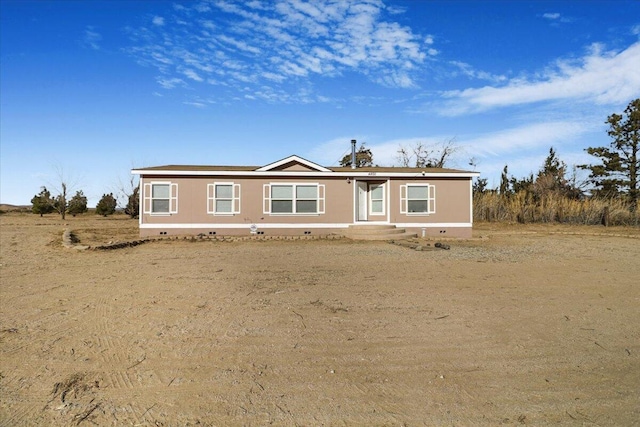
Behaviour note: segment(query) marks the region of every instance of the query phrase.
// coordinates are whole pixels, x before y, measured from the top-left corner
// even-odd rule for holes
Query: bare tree
[[[54,209],[61,215],[61,219],[65,219],[68,206],[67,199],[67,184],[63,180],[60,184],[61,191],[59,195],[55,197],[54,205]]]
[[[415,143],[406,147],[401,145],[397,151],[398,154],[397,159],[401,166],[406,167],[416,167],[421,168],[425,167],[440,168],[444,168],[451,159],[451,157],[461,148],[455,142],[455,137],[436,144],[428,145],[421,142]]]
[[[397,151],[398,155],[397,158],[402,167],[425,167],[426,159],[428,158],[429,152],[426,146],[422,142],[418,142],[414,144],[407,147],[401,145]]]
[[[125,213],[133,218],[138,218],[139,188],[139,181],[136,175],[130,174],[125,180],[119,177],[113,194],[117,201],[119,207],[123,209]],[[132,169],[136,168],[132,163]]]
[[[60,214],[62,220],[65,220],[69,205],[67,198],[67,194],[71,193],[76,188],[77,180],[71,178],[67,175],[65,175],[64,168],[59,165],[55,165],[54,168],[56,176],[56,182],[49,186],[59,194],[53,198],[53,207],[56,212]]]

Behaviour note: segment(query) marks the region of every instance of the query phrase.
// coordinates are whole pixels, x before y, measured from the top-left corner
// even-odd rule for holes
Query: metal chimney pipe
[[[357,140],[353,139],[351,141],[352,148],[351,159],[351,167],[352,169],[356,169],[357,165],[356,164],[356,141]]]

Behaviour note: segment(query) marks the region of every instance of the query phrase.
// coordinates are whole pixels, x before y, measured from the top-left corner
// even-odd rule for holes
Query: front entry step
[[[359,224],[355,225],[350,225],[348,229],[342,232],[342,235],[353,240],[379,240],[383,241],[388,240],[402,240],[416,238],[417,234],[413,233],[409,233],[404,229],[398,228],[394,225],[374,224]]]

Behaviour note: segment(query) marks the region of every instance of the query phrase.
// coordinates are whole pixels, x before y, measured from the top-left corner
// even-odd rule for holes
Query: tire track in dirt
[[[116,390],[125,389],[131,389],[136,388],[132,380],[129,376],[129,373],[125,371],[116,371],[107,373],[108,382],[108,386]]]
[[[110,335],[106,335],[96,337],[96,343],[98,348],[101,349],[97,353],[98,357],[105,365],[110,366],[118,366],[122,364],[123,360],[122,356],[118,350],[122,346],[115,344],[118,340],[114,340]]]
[[[56,341],[68,335],[66,331],[70,330],[77,321],[68,311],[55,307],[46,307],[48,308],[36,309],[34,313],[26,313],[22,319],[22,328],[13,328],[14,334],[8,334],[22,338],[26,335],[30,336],[28,340],[17,345],[17,347],[8,347],[3,345],[3,352],[9,355],[14,354],[25,347],[31,345],[35,346],[36,342],[42,345],[44,341]],[[51,313],[40,314],[45,310]],[[47,338],[39,338],[43,336]]]
[[[28,338],[24,336],[25,332],[23,329],[13,328],[12,329],[0,332],[0,342],[1,346],[0,355],[5,362],[7,357],[21,352],[28,346],[33,344]]]
[[[3,407],[3,411],[10,415],[3,421],[0,416],[0,427],[4,427],[25,426],[33,423],[33,415],[43,409],[36,404],[22,401],[10,406],[5,409]]]
[[[144,425],[142,420],[140,416],[145,412],[145,409],[141,409],[136,403],[126,403],[125,405],[112,407],[112,415],[117,421],[117,425]]]
[[[102,361],[103,365],[115,367],[121,366],[124,361],[125,347],[120,337],[115,336],[113,327],[114,309],[113,304],[115,300],[112,296],[107,297],[101,297],[95,300],[93,309],[88,324],[94,325],[89,329],[89,333],[95,336],[96,345],[95,346],[94,354]]]
[[[121,323],[141,314],[154,316],[148,305],[135,304],[131,300],[124,305],[111,295],[95,297],[86,313],[86,324],[90,326],[87,331],[93,344],[90,350],[96,360],[95,374],[105,383],[101,388],[102,398],[110,403],[103,408],[105,413],[99,421],[119,425],[146,425],[162,418],[155,412],[161,402],[157,396],[167,391],[167,388],[179,374],[168,379],[159,373],[171,369],[149,369],[144,365],[149,363],[146,351],[153,347],[152,353],[162,352],[164,348],[158,347],[146,339],[141,341],[132,333],[121,335],[116,332],[121,328]],[[151,328],[159,326],[150,320]],[[139,328],[148,329],[144,323]]]

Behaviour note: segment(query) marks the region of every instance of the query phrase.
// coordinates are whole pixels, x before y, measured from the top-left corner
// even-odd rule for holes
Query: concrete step
[[[418,236],[414,233],[407,233],[405,229],[398,228],[394,225],[380,224],[358,224],[356,225],[350,225],[348,229],[342,232],[342,235],[353,240],[399,240],[410,239]]]
[[[351,224],[353,225],[349,225],[349,229],[353,230],[366,229],[392,229],[396,228],[396,226],[391,224]]]
[[[342,234],[347,238],[354,240],[382,241],[397,240],[407,240],[417,238],[417,233],[410,233],[403,231],[402,233],[384,234]]]
[[[406,230],[394,227],[380,228],[365,228],[359,227],[357,228],[350,228],[344,231],[344,235],[367,235],[390,234],[402,234]]]

